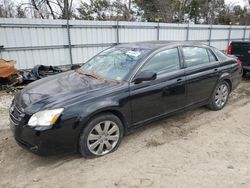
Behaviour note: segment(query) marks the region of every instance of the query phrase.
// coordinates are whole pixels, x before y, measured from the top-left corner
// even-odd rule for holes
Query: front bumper
[[[74,135],[75,131],[71,130],[71,131],[67,130],[67,127],[61,128],[53,128],[45,130],[36,130],[33,128],[28,126],[22,125],[18,125],[14,124],[10,119],[10,126],[13,133],[16,141],[19,145],[28,150],[39,155],[50,155],[62,153],[71,153],[77,151],[77,142],[78,138],[76,133],[76,135]]]

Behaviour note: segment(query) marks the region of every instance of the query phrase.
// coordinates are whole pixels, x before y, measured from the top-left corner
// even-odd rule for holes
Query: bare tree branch
[[[46,2],[50,10],[51,14],[54,20],[55,18],[56,20],[56,15],[55,17],[54,12],[51,6],[49,1],[47,0],[46,1]]]
[[[40,10],[39,9],[35,1],[36,0],[31,0],[31,2],[33,6],[35,9],[36,11],[37,9],[37,11],[43,20],[44,18],[44,17]]]
[[[57,4],[60,8],[63,13],[63,7],[62,2],[59,1],[61,0],[56,0],[57,2]]]

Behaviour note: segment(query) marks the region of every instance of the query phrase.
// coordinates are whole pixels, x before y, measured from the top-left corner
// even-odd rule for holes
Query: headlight
[[[63,108],[59,108],[59,109],[50,110],[46,110],[38,112],[34,114],[33,114],[29,120],[28,125],[31,126],[50,126],[54,124],[63,111],[64,110]]]

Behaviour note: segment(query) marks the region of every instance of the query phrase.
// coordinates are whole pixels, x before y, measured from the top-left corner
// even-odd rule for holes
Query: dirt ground
[[[8,126],[8,107],[12,97],[4,93],[0,93],[0,181],[0,187],[44,187],[48,188],[53,187],[106,187],[110,188],[115,187],[199,187],[250,187],[250,80],[245,79],[241,84],[237,90],[232,93],[228,104],[223,110],[216,112],[210,111],[204,107],[169,118],[155,123],[141,129],[125,137],[121,145],[117,151],[109,155],[100,158],[87,160],[77,154],[46,157],[40,157],[25,150],[19,147],[15,142]]]

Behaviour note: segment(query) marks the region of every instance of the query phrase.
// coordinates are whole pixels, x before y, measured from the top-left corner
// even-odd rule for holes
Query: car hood
[[[92,98],[101,94],[99,93],[105,93],[105,91],[109,91],[121,84],[119,83],[96,79],[79,73],[79,71],[69,71],[67,72],[48,77],[34,82],[25,87],[25,88],[15,96],[16,100],[22,108],[26,111],[32,112],[41,110],[43,108],[50,109],[48,108],[64,107],[68,103],[74,99],[81,97],[81,100],[89,98],[91,94]]]

